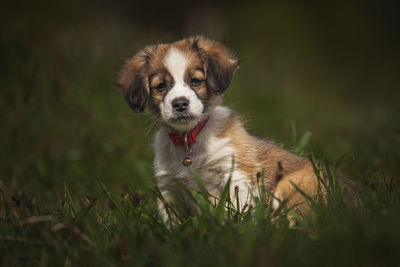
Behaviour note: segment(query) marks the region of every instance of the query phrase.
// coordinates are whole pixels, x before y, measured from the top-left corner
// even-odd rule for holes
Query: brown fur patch
[[[229,86],[232,80],[234,74],[238,68],[239,64],[239,61],[224,44],[217,42],[209,40],[201,36],[190,39],[193,44],[193,46],[198,48],[200,53],[201,54],[205,64],[207,83],[208,87],[212,89],[216,94],[220,94],[224,92]]]
[[[206,107],[208,101],[209,95],[207,88],[205,73],[205,66],[203,61],[198,51],[196,50],[192,50],[189,55],[188,65],[184,75],[184,79],[185,83],[189,85]],[[191,80],[195,78],[201,81],[199,85],[195,85],[191,83]]]
[[[117,83],[118,86],[121,90],[131,108],[136,112],[140,112],[144,110],[147,100],[149,93],[149,88],[147,80],[147,75],[146,66],[152,55],[158,48],[155,46],[148,46],[140,51],[139,53],[132,58],[127,60],[124,65]]]
[[[247,175],[250,178],[253,185],[257,185],[257,176],[260,176],[262,171],[264,171],[264,182],[267,190],[273,192],[280,179],[284,179],[284,177],[308,164],[308,161],[289,152],[272,143],[260,138],[253,137],[246,132],[239,118],[233,112],[226,122],[225,126],[218,137],[231,139],[231,143],[236,151],[235,160],[236,168]]]
[[[292,183],[299,187],[299,189],[311,197],[313,197],[318,191],[318,183],[311,163],[308,163],[303,167],[289,174],[282,179],[277,185],[275,193],[275,196],[282,200],[287,200],[287,207],[295,208],[303,214],[307,212],[309,208],[306,201],[300,192],[294,187]]]

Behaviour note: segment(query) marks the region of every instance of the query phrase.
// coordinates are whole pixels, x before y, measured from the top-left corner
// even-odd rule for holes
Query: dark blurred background
[[[251,133],[272,139],[290,149],[294,147],[303,133],[310,130],[312,136],[306,151],[312,152],[320,159],[328,159],[333,165],[348,152],[340,167],[346,175],[365,184],[378,183],[383,176],[398,178],[400,169],[399,76],[399,15],[394,1],[338,1],[323,3],[316,1],[218,1],[175,2],[167,1],[74,1],[19,1],[2,5],[0,44],[0,117],[1,121],[0,142],[0,179],[10,187],[39,199],[53,200],[57,191],[62,190],[64,181],[76,192],[91,192],[96,178],[100,178],[113,188],[139,187],[152,183],[152,135],[155,130],[150,119],[144,115],[133,114],[113,84],[123,61],[145,45],[157,42],[170,42],[196,34],[203,34],[211,38],[226,42],[243,61],[230,89],[225,93],[225,104],[241,114]],[[297,135],[292,131],[296,125]]]

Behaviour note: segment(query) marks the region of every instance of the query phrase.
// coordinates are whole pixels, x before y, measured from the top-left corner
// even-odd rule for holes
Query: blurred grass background
[[[350,178],[372,188],[383,184],[382,176],[399,180],[400,144],[399,101],[400,95],[398,15],[393,1],[365,1],[358,3],[343,1],[328,3],[301,3],[289,1],[246,2],[232,1],[173,2],[167,1],[76,1],[60,2],[48,1],[7,3],[2,9],[0,20],[0,163],[0,179],[5,188],[16,198],[23,209],[32,209],[36,215],[59,207],[58,194],[64,190],[64,181],[75,196],[96,196],[96,179],[100,178],[117,194],[132,188],[139,191],[154,183],[152,165],[153,154],[151,120],[143,115],[133,114],[113,83],[124,60],[146,45],[158,42],[170,42],[196,34],[203,34],[213,39],[225,41],[242,60],[242,64],[225,96],[224,103],[242,115],[250,132],[256,135],[270,138],[293,150],[295,143],[292,126],[296,126],[298,135],[310,130],[312,136],[306,151],[335,164],[345,153],[351,154],[341,163],[341,171]]]

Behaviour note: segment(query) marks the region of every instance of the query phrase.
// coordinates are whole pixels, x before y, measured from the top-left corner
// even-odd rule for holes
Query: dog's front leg
[[[158,207],[159,215],[164,223],[172,222],[173,224],[176,217],[174,213],[175,212],[172,207],[173,198],[172,197],[169,191],[160,191],[162,195],[162,198],[158,200]]]

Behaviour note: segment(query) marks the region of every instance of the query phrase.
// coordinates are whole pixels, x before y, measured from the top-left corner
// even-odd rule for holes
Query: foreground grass
[[[98,180],[97,194],[92,197],[72,194],[66,182],[63,191],[58,194],[58,209],[44,210],[30,199],[24,199],[23,194],[10,191],[4,181],[0,181],[1,218],[0,239],[1,262],[3,266],[17,266],[22,264],[50,266],[92,265],[96,264],[107,265],[127,264],[131,266],[187,266],[240,266],[329,265],[364,266],[391,265],[397,262],[396,252],[400,247],[400,233],[397,228],[400,222],[400,186],[391,180],[385,180],[385,186],[373,190],[365,189],[359,196],[357,203],[347,204],[344,200],[345,193],[337,187],[334,172],[329,172],[330,186],[322,184],[328,191],[325,202],[321,196],[307,197],[312,208],[310,214],[302,218],[296,215],[294,211],[282,208],[273,212],[261,202],[256,202],[254,207],[236,211],[231,202],[236,198],[228,196],[228,184],[221,196],[221,202],[216,205],[210,202],[199,179],[200,192],[188,191],[191,200],[200,210],[199,216],[184,218],[163,223],[159,218],[156,207],[157,189],[153,188],[140,192],[130,189],[122,193],[112,193],[102,181]],[[288,216],[295,216],[298,224],[290,226]],[[261,197],[268,193],[260,190]]]

